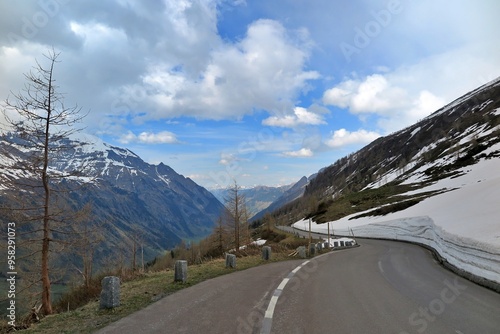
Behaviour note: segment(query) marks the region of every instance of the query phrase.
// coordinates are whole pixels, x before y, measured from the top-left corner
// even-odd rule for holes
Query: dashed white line
[[[272,296],[265,314],[263,321],[261,330],[260,334],[270,334],[271,330],[274,311],[277,304],[279,298],[284,288],[291,278],[304,266],[308,264],[312,260],[306,260],[294,269],[290,273],[286,278],[284,278],[274,292]],[[323,256],[327,255],[332,253],[327,253],[316,257],[313,259],[317,259]]]
[[[278,287],[277,290],[283,290],[287,283],[288,283],[289,279],[288,277],[284,279],[283,280]]]

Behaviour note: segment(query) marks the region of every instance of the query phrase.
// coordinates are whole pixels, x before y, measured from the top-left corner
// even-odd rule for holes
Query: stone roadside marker
[[[174,281],[176,282],[180,282],[185,283],[187,280],[187,261],[185,260],[177,260],[175,264],[175,268]]]
[[[234,254],[226,254],[226,268],[236,268],[236,255]]]
[[[115,276],[105,276],[101,282],[102,288],[100,296],[100,309],[109,309],[114,308],[120,306],[120,279]]]

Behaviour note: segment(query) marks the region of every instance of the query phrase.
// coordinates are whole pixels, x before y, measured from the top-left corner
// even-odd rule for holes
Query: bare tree
[[[244,197],[239,190],[241,189],[235,181],[233,186],[230,189],[229,187],[228,196],[225,201],[226,210],[228,215],[227,220],[230,221],[232,226],[234,230],[234,240],[235,248],[237,253],[239,252],[240,246],[241,231],[244,231],[245,226],[247,226],[247,220],[248,216]]]
[[[80,219],[74,221],[71,227],[74,235],[77,236],[71,243],[72,253],[81,258],[81,269],[75,265],[76,270],[82,275],[84,287],[90,288],[93,274],[94,260],[94,256],[96,251],[96,247],[104,240],[103,235],[103,223],[91,225],[86,219],[90,216],[91,204],[86,204],[81,212]]]
[[[26,82],[23,90],[17,94],[12,93],[13,99],[6,99],[2,112],[5,119],[7,131],[12,131],[8,134],[3,134],[4,140],[13,139],[10,148],[3,152],[4,156],[14,156],[13,151],[20,152],[24,155],[24,159],[11,159],[4,168],[21,172],[26,176],[24,181],[16,185],[33,194],[29,203],[24,203],[22,207],[18,208],[29,221],[38,224],[30,232],[40,232],[40,239],[33,240],[41,243],[41,269],[40,273],[42,285],[42,310],[44,314],[52,314],[51,292],[51,281],[49,270],[49,255],[53,241],[65,233],[61,230],[55,230],[53,222],[62,222],[57,217],[64,213],[59,209],[53,195],[56,190],[54,182],[62,178],[77,175],[78,171],[56,171],[51,164],[54,157],[59,152],[70,149],[71,142],[66,139],[72,134],[80,130],[74,127],[87,115],[81,113],[81,109],[77,106],[69,107],[64,106],[64,96],[58,90],[54,76],[54,68],[58,60],[59,54],[52,50],[44,55],[48,64],[44,66],[38,62],[29,73],[25,74]]]
[[[232,227],[228,226],[227,221],[226,222],[222,215],[221,217],[219,217],[212,233],[207,239],[209,242],[208,248],[211,255],[219,256],[223,255],[225,251],[229,249],[231,238],[231,233]]]
[[[140,227],[134,227],[129,235],[129,239],[132,246],[132,270],[134,273],[137,269],[137,253],[139,249],[138,248],[140,245],[141,251],[141,272],[145,271],[144,270],[144,256],[143,252],[144,236],[144,231],[139,228]]]
[[[225,237],[225,230],[223,225],[223,221],[221,217],[219,217],[216,228],[214,229],[214,233],[217,252],[221,255],[224,253],[225,249],[224,241]]]

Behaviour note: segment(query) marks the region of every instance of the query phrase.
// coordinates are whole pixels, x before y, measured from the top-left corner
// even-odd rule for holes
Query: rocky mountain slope
[[[485,159],[498,159],[500,154],[499,150],[489,150],[500,141],[500,80],[498,79],[463,96],[417,123],[393,134],[380,138],[358,151],[337,161],[319,172],[315,178],[309,182],[302,198],[301,212],[307,211],[320,222],[337,219],[352,213],[385,206],[377,212],[381,214],[394,210],[400,210],[415,204],[429,196],[436,195],[439,191],[423,194],[416,192],[412,195],[408,195],[409,190],[415,191],[441,179],[459,176],[464,173],[463,168]],[[317,201],[315,208],[305,208],[306,199]]]
[[[62,150],[52,157],[50,168],[53,174],[71,173],[75,176],[62,179],[53,178],[51,182],[56,189],[74,189],[58,199],[58,204],[75,209],[87,203],[91,205],[91,213],[88,218],[90,226],[102,225],[103,242],[96,249],[96,257],[105,257],[111,254],[126,253],[126,257],[130,257],[130,250],[134,241],[144,246],[145,258],[150,259],[167,249],[173,247],[183,239],[198,239],[210,233],[215,222],[223,210],[223,205],[208,191],[191,180],[177,173],[171,168],[161,163],[157,165],[148,164],[131,151],[106,144],[96,137],[80,134],[77,138],[67,139],[60,144],[68,149]],[[15,169],[1,169],[0,174],[3,186],[1,200],[7,208],[19,194],[19,189],[10,189],[6,185],[23,183],[31,177],[28,172]],[[28,153],[23,150],[19,137],[9,134],[0,141],[0,149],[3,153],[2,159],[22,163]]]

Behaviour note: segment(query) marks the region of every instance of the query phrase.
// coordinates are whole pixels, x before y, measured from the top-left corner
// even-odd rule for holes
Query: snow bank
[[[381,216],[364,217],[350,220],[348,219],[359,214],[348,216],[336,221],[330,222],[330,231],[338,235],[350,235],[408,241],[423,244],[433,248],[445,261],[464,271],[500,284],[500,172],[500,159],[490,159],[464,168],[460,177],[446,178],[420,190],[422,192],[432,190],[447,190],[445,192],[427,199],[405,210]],[[311,227],[314,232],[327,233],[327,223],[318,225],[313,222]],[[295,228],[307,230],[308,222],[303,220],[294,224]],[[499,148],[497,143],[495,150]]]
[[[483,278],[500,283],[500,253],[498,249],[489,244],[477,240],[451,234],[445,231],[434,223],[429,217],[424,216],[422,217],[414,217],[385,222],[378,224],[370,224],[353,228],[353,231],[356,236],[382,238],[407,241],[423,244],[432,248],[444,259],[452,265],[464,271]]]

